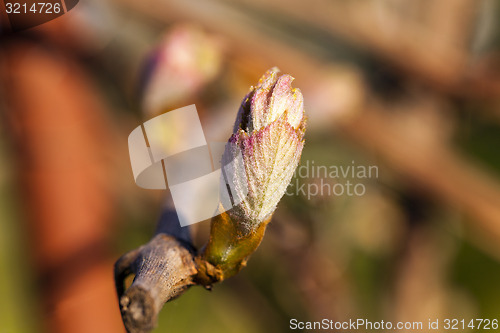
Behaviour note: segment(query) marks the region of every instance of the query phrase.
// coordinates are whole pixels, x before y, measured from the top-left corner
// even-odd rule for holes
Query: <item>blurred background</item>
[[[208,141],[227,141],[241,100],[267,69],[276,66],[295,77],[294,85],[303,91],[309,125],[301,165],[344,166],[377,166],[378,177],[351,180],[364,186],[364,195],[305,194],[295,189],[347,182],[349,177],[296,176],[275,214],[263,242],[243,272],[208,291],[196,286],[163,308],[156,332],[288,332],[290,320],[345,320],[363,318],[375,321],[424,321],[435,319],[500,318],[500,93],[500,2],[493,0],[384,0],[317,0],[308,2],[297,0],[233,0],[181,1],[85,0],[60,18],[22,32],[1,35],[0,45],[0,333],[63,332],[123,332],[111,271],[118,256],[149,241],[169,192],[144,190],[134,184],[127,148],[127,136],[136,126],[160,113],[195,103]],[[201,246],[207,241],[208,221],[191,228],[196,245]]]

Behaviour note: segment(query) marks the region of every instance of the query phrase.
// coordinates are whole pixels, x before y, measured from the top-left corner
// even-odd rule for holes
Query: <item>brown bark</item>
[[[122,256],[115,264],[115,276],[120,308],[125,326],[130,333],[146,332],[151,330],[156,326],[158,313],[166,302],[177,297],[193,284],[193,276],[197,273],[192,250],[190,246],[170,235],[159,233],[147,244]],[[129,274],[135,274],[136,278],[130,287],[124,292],[123,281]]]
[[[170,206],[163,214],[160,220],[155,234],[151,241],[144,245],[125,254],[116,261],[114,269],[116,287],[122,319],[127,331],[131,333],[148,332],[156,326],[159,313],[165,303],[179,296],[191,286],[195,284],[195,277],[198,271],[195,261],[196,251],[192,246],[188,227],[181,227],[174,209]],[[129,289],[125,289],[125,279],[130,275],[136,275]]]

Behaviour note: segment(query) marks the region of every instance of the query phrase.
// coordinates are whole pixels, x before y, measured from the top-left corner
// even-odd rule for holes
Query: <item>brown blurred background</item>
[[[127,149],[129,131],[156,114],[193,103],[197,106],[208,141],[227,141],[241,99],[264,71],[275,65],[296,78],[293,85],[302,89],[309,123],[302,163],[327,166],[377,166],[378,177],[358,180],[366,190],[362,196],[307,194],[284,196],[262,245],[239,275],[215,287],[211,294],[197,286],[163,308],[156,332],[288,332],[290,319],[307,320],[364,318],[380,321],[424,321],[431,319],[500,318],[500,130],[500,3],[495,0],[394,0],[276,1],[251,0],[165,1],[83,0],[70,12],[38,27],[0,37],[0,296],[0,332],[123,332],[112,277],[112,263],[121,254],[149,241],[168,193],[141,189],[134,184]],[[298,186],[346,181],[309,175],[292,180]],[[208,223],[195,224],[192,233],[197,245],[205,243]]]

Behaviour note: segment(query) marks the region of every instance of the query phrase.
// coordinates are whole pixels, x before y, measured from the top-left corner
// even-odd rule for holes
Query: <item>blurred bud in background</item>
[[[185,101],[200,91],[203,87],[217,76],[221,67],[221,45],[217,39],[195,26],[187,25],[180,25],[170,30],[163,38],[159,45],[147,59],[140,84],[142,99],[142,108],[144,113],[150,116],[160,113],[165,110],[182,106]]]

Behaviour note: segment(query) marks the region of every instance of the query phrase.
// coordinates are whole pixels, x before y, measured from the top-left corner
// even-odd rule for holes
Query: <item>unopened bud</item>
[[[290,87],[293,79],[290,75],[280,73],[279,69],[272,67],[259,81],[256,87],[252,87],[250,91],[244,99],[240,108],[234,128],[234,132],[227,145],[221,163],[225,165],[233,161],[238,154],[242,155],[241,163],[233,163],[234,167],[229,172],[225,172],[221,186],[234,188],[232,202],[239,203],[232,208],[224,207],[233,221],[237,221],[240,230],[244,233],[250,232],[269,219],[276,208],[277,204],[284,194],[299,162],[304,143],[305,121],[302,94],[299,89]]]

